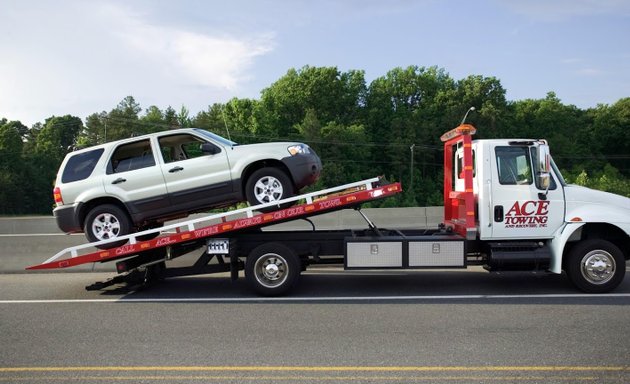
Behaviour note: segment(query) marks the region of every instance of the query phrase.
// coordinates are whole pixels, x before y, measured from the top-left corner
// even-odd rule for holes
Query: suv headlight
[[[290,154],[293,156],[300,154],[309,154],[310,152],[310,148],[305,144],[297,144],[299,145],[294,145],[290,146],[287,148]]]

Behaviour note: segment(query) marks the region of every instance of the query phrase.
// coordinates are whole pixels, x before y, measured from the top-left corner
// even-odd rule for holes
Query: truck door
[[[494,151],[491,162],[492,166],[491,179],[492,219],[492,238],[497,239],[530,239],[551,238],[553,234],[564,222],[564,198],[562,189],[552,175],[551,184],[548,190],[538,183],[538,179],[532,166],[536,156],[535,147],[530,145],[496,145]]]

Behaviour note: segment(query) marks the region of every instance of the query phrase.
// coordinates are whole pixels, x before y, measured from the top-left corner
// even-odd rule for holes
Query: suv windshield
[[[232,147],[238,145],[237,143],[210,132],[203,129],[195,128],[194,127],[195,132],[199,133],[220,143],[223,145]]]

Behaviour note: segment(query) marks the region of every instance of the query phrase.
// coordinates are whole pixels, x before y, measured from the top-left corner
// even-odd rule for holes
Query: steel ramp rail
[[[304,194],[281,200],[203,217],[169,225],[156,229],[148,230],[112,239],[67,248],[59,252],[41,264],[27,267],[28,270],[63,268],[89,263],[110,261],[135,255],[152,250],[211,237],[248,228],[262,227],[304,217],[346,208],[368,201],[385,197],[402,192],[401,184],[395,183],[378,187],[373,186],[380,181],[378,177],[310,193]],[[265,213],[253,214],[256,210],[283,205],[283,204],[304,200],[304,204],[294,206]],[[139,241],[138,238],[145,235],[154,234],[158,232],[175,231],[176,233],[145,241]],[[126,240],[127,244],[114,248],[94,251],[95,246],[124,241]],[[220,223],[207,223],[219,219]],[[65,255],[71,257],[58,260]],[[234,218],[239,215],[246,217]]]

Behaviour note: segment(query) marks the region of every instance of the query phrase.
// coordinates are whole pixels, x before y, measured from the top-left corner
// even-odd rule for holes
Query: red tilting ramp
[[[111,261],[137,255],[157,249],[167,247],[177,247],[177,245],[227,234],[246,229],[252,229],[297,219],[352,207],[362,203],[387,197],[402,192],[401,183],[395,183],[382,186],[374,186],[381,181],[377,178],[308,194],[293,197],[276,203],[306,200],[305,203],[267,213],[260,213],[254,214],[254,210],[274,205],[270,203],[183,222],[157,229],[157,231],[173,230],[177,232],[146,241],[140,241],[136,239],[144,234],[155,233],[156,229],[121,237],[117,239],[67,248],[41,264],[25,268],[31,270],[65,268],[90,263]],[[129,244],[105,250],[94,250],[95,245],[119,241],[127,239]],[[197,228],[196,224],[218,219],[222,222]],[[227,217],[241,214],[248,217],[226,220]],[[59,259],[67,254],[72,257]]]

